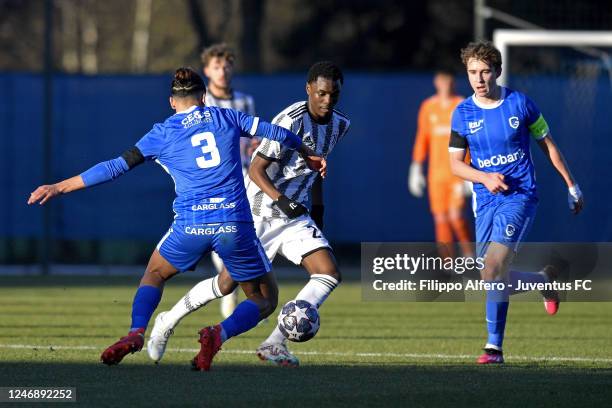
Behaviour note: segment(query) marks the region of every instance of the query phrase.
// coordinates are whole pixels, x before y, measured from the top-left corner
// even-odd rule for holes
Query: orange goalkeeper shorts
[[[446,213],[450,210],[462,210],[465,204],[464,187],[464,183],[461,179],[453,178],[452,179],[428,180],[428,188],[431,212],[434,214]]]

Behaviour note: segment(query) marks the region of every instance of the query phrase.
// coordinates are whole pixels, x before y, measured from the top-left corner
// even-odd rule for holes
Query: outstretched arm
[[[582,194],[571,172],[563,155],[550,134],[549,132],[547,136],[537,140],[538,145],[547,157],[555,169],[563,179],[568,188],[568,201],[571,211],[575,214],[580,212],[584,204]]]
[[[42,205],[46,203],[50,199],[58,195],[63,194],[82,189],[86,187],[80,174],[78,175],[64,180],[58,183],[50,185],[42,185],[32,192],[28,200],[28,205],[34,204],[38,202]]]
[[[138,147],[133,147],[115,159],[99,163],[79,175],[72,177],[51,185],[43,185],[38,187],[30,196],[28,200],[28,204],[34,204],[38,202],[42,205],[52,198],[58,195],[67,193],[113,180],[132,168],[144,162],[144,158]]]

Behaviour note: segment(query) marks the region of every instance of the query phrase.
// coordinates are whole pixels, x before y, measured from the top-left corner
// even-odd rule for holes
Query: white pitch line
[[[439,360],[475,359],[477,355],[455,354],[431,354],[409,353],[378,353],[356,352],[332,352],[312,351],[294,352],[299,355],[319,356],[352,357],[387,358],[412,359]],[[547,356],[511,356],[508,360],[523,361],[539,361],[572,362],[612,363],[612,358]],[[5,344],[0,344],[0,349],[13,349],[62,350],[101,350],[103,347],[89,346],[69,346],[47,345]],[[197,353],[200,348],[168,348],[166,351],[184,353]],[[229,354],[254,354],[253,350],[224,349],[222,353]],[[142,350],[146,350],[145,346]]]

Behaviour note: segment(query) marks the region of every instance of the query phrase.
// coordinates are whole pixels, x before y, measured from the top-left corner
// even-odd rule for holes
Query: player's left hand
[[[46,203],[50,199],[60,194],[59,188],[55,185],[43,185],[38,187],[35,191],[31,193],[27,203],[30,205],[39,202],[41,206]]]
[[[575,214],[578,214],[582,209],[584,204],[583,195],[578,185],[579,184],[575,184],[568,188],[568,202],[570,210]]]

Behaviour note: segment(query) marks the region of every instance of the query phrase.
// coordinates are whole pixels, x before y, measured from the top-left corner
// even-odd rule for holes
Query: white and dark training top
[[[273,184],[281,193],[305,206],[310,210],[311,206],[311,196],[310,191],[318,173],[310,169],[299,153],[288,149],[277,142],[265,139],[254,153],[272,162],[268,167],[266,171]],[[283,127],[297,134],[302,140],[304,144],[323,157],[327,157],[339,140],[345,136],[350,126],[350,119],[339,111],[334,109],[328,124],[317,124],[309,115],[306,101],[301,101],[293,104],[282,111],[273,119],[272,123]],[[262,218],[277,217],[287,217],[277,207],[272,205],[273,200],[268,196],[254,183],[246,177],[247,192],[253,216]]]
[[[206,106],[213,106],[233,109],[245,113],[252,116],[255,116],[255,106],[253,97],[247,94],[237,91],[232,91],[232,97],[228,99],[215,97],[210,91],[207,91],[204,102]]]

